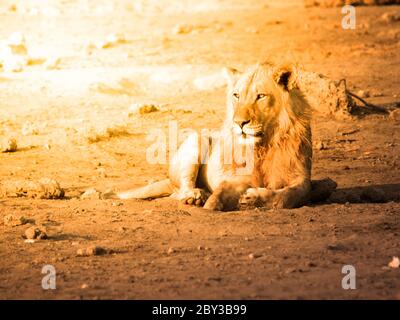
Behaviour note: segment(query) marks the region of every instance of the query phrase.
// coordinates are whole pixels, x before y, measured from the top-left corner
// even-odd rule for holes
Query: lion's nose
[[[246,124],[250,123],[250,120],[236,119],[234,120],[237,125],[242,129]]]

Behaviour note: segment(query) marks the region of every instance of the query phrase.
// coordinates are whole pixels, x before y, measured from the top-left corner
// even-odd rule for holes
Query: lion
[[[296,86],[297,71],[294,65],[275,65],[267,62],[250,66],[244,73],[232,68],[225,69],[228,84],[226,117],[217,137],[200,138],[194,133],[188,136],[178,149],[169,166],[169,178],[137,189],[116,193],[118,199],[144,199],[168,196],[190,205],[202,206],[206,209],[222,211],[234,210],[242,206],[256,206],[270,208],[294,208],[306,204],[311,195],[312,146],[310,121],[311,117],[310,106]]]

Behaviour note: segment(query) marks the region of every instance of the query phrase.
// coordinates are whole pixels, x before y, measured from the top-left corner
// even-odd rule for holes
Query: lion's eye
[[[238,98],[240,97],[238,93],[233,93],[233,95],[236,99],[240,99]]]
[[[260,100],[266,97],[268,95],[264,94],[260,93],[262,94],[258,94],[256,100]]]

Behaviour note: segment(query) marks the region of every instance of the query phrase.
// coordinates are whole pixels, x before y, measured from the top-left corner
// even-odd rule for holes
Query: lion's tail
[[[170,195],[174,192],[172,184],[169,178],[161,181],[156,182],[143,187],[138,188],[117,193],[118,198],[123,199],[141,199],[156,198],[165,197]]]

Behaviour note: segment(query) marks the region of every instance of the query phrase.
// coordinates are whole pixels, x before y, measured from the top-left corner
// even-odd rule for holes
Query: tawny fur
[[[226,118],[220,132],[220,139],[226,142],[225,138],[240,130],[239,139],[233,139],[229,147],[233,151],[242,150],[246,145],[253,143],[254,151],[254,168],[250,173],[243,175],[238,172],[246,163],[224,164],[222,157],[221,143],[213,144],[212,148],[206,156],[206,165],[199,163],[189,164],[187,160],[188,156],[198,160],[200,147],[195,136],[183,143],[170,166],[170,175],[168,179],[156,184],[118,194],[119,198],[152,198],[169,195],[188,204],[204,205],[206,209],[221,210],[231,210],[237,208],[239,204],[246,206],[254,205],[275,208],[291,208],[303,205],[310,198],[312,153],[310,121],[311,115],[310,107],[296,86],[296,70],[294,66],[277,66],[267,63],[252,66],[243,73],[231,69],[228,73],[227,107]],[[237,128],[242,118],[245,125],[241,128]],[[253,140],[246,138],[255,136]]]

